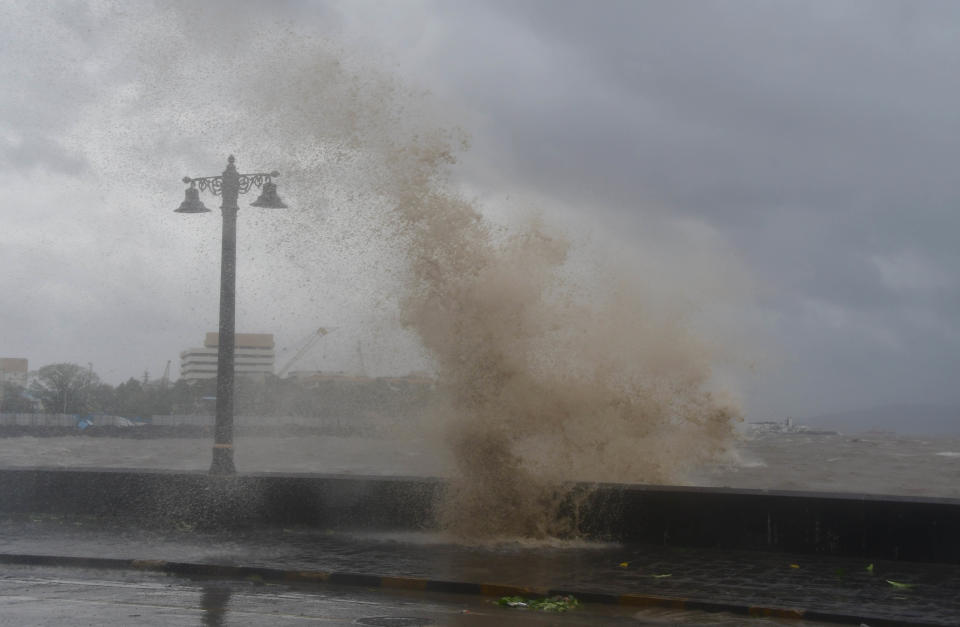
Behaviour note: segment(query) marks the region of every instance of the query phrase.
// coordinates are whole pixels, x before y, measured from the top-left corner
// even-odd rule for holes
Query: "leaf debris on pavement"
[[[499,606],[523,609],[530,609],[551,612],[564,612],[579,607],[580,603],[575,597],[568,595],[537,599],[525,598],[518,596],[505,596],[500,598],[497,602]]]
[[[914,588],[915,584],[908,583],[904,583],[891,580],[886,580],[886,582],[895,588],[902,589],[907,589]]]

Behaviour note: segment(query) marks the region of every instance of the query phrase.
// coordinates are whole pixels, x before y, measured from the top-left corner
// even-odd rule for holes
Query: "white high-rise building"
[[[274,373],[275,355],[273,334],[236,333],[235,340],[234,372],[238,376],[263,376]],[[190,348],[180,352],[181,364],[181,378],[190,381],[195,380],[216,378],[219,341],[219,334],[215,332],[208,332],[202,348]]]

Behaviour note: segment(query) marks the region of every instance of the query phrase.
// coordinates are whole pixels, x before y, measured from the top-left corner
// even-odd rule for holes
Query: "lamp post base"
[[[219,475],[229,475],[236,473],[233,457],[233,451],[232,447],[228,448],[215,446],[213,449],[212,463],[210,469],[210,474]]]

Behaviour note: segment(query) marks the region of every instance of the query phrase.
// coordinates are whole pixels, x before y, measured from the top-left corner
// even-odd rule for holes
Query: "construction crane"
[[[328,328],[324,327],[320,327],[308,337],[301,347],[297,351],[280,369],[277,373],[278,378],[285,376],[290,367],[298,361],[314,346],[318,343],[320,339],[326,335],[331,331],[335,329],[335,327]]]
[[[163,374],[160,381],[160,385],[161,389],[165,389],[168,387],[170,379],[170,372],[171,360],[168,360],[165,367]]]

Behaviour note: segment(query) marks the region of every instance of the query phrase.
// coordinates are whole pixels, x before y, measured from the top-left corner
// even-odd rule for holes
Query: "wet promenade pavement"
[[[821,623],[757,618],[661,608],[628,608],[612,605],[586,604],[563,614],[500,607],[490,599],[475,596],[424,592],[372,590],[353,586],[322,585],[305,588],[282,584],[177,576],[147,572],[40,566],[5,566],[0,572],[0,623],[1,627],[84,625],[127,627],[133,625],[228,627],[272,625],[354,625],[374,627],[426,627],[430,626],[477,627],[543,627],[547,626],[622,627],[629,625],[696,625],[770,627],[789,624],[795,627],[812,627]]]
[[[465,546],[433,533],[356,534],[308,529],[258,529],[226,533],[189,529],[148,529],[106,525],[98,520],[43,517],[8,517],[0,520],[0,553],[4,556],[28,555],[130,560],[147,560],[337,574],[358,576],[325,579],[374,587],[378,577],[394,578],[393,587],[416,587],[416,581],[486,584],[570,592],[588,600],[641,605],[658,600],[662,607],[748,611],[749,607],[775,609],[811,620],[829,620],[868,625],[899,624],[960,625],[960,566],[868,561],[864,560],[751,552],[715,551],[580,542],[505,542],[483,546]],[[14,563],[13,557],[0,557],[0,562]]]

